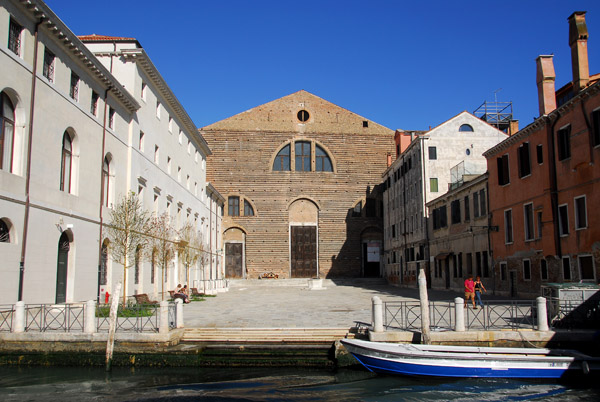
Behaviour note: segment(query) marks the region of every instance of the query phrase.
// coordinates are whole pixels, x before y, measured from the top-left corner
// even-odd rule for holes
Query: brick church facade
[[[281,278],[324,278],[380,276],[383,241],[382,217],[381,173],[387,168],[387,158],[394,150],[393,131],[305,91],[299,91],[202,128],[200,132],[213,151],[208,161],[207,179],[227,199],[224,211],[224,229],[225,275],[229,278],[256,278],[272,273]]]

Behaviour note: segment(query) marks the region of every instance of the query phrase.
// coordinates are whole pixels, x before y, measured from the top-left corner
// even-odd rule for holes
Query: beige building
[[[487,283],[494,278],[491,272],[492,260],[490,250],[487,174],[476,176],[464,175],[455,183],[447,193],[427,203],[429,218],[428,222],[429,238],[430,269],[427,273],[430,286],[435,289],[453,289],[460,293],[464,288],[464,280],[470,276],[480,276],[488,291],[494,290],[494,283]]]
[[[383,233],[381,225],[382,208],[380,187],[381,173],[386,168],[386,155],[393,153],[393,131],[305,91],[299,91],[200,129],[212,151],[209,161],[208,179],[227,199],[224,218],[225,272],[227,278],[256,278],[272,273],[280,278],[345,277],[380,276]]]

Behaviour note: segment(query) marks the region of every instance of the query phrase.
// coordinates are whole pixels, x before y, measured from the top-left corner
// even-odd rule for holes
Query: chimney
[[[392,163],[392,157],[391,153],[388,153],[387,156],[387,167],[390,167]]]
[[[569,24],[569,44],[571,48],[571,53],[573,76],[573,88],[574,94],[577,94],[579,91],[587,86],[589,82],[589,69],[587,43],[588,36],[588,32],[585,20],[585,11],[576,11],[568,18]]]
[[[519,121],[517,120],[510,120],[509,124],[508,135],[511,136],[515,134],[519,131]]]
[[[539,109],[540,115],[547,115],[556,108],[555,83],[555,73],[553,63],[553,55],[541,55],[536,59],[537,69],[537,78]]]

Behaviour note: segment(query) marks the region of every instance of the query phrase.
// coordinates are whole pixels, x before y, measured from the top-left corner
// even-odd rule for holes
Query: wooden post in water
[[[111,371],[115,334],[116,328],[119,297],[122,284],[118,282],[111,296],[111,304],[109,318],[109,330],[106,351],[106,371]]]
[[[427,290],[427,284],[425,272],[424,268],[420,268],[418,276],[419,296],[420,300],[421,314],[421,326],[422,340],[421,340],[423,344],[430,344],[430,325],[429,308],[429,304]]]

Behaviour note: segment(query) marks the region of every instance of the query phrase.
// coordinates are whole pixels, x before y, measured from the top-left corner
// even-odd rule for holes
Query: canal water
[[[600,400],[600,384],[587,382],[565,384],[551,381],[482,379],[429,379],[374,375],[362,369],[346,369],[333,371],[300,369],[264,368],[259,369],[179,368],[114,368],[110,375],[101,368],[28,367],[0,367],[0,401],[51,401],[55,402],[96,400],[101,401],[188,401],[215,402],[246,401],[421,401],[425,400],[450,401],[585,401]]]

